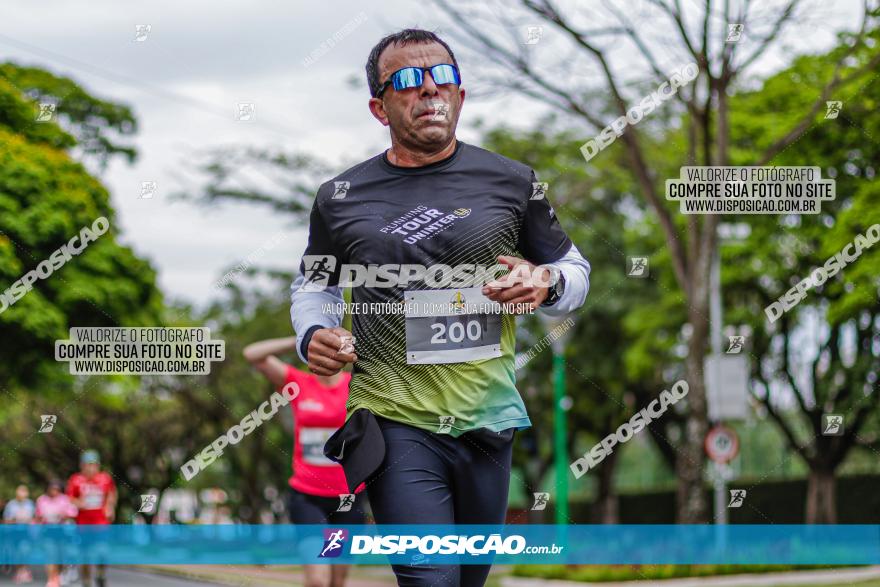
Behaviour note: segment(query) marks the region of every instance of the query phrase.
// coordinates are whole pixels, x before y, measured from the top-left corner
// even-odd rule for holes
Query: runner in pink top
[[[78,510],[72,502],[69,496],[62,492],[62,483],[57,480],[53,480],[48,484],[47,493],[39,497],[36,502],[36,516],[39,524],[61,524],[76,517]]]
[[[78,511],[68,495],[62,492],[62,483],[58,480],[53,480],[48,483],[47,492],[36,500],[36,522],[42,524],[62,524],[76,517]],[[58,564],[46,564],[48,579],[45,587],[60,587],[60,569]]]
[[[288,512],[294,524],[360,525],[365,523],[363,483],[350,495],[342,466],[324,456],[323,449],[328,438],[345,423],[350,377],[348,372],[339,372],[330,377],[316,376],[296,369],[280,360],[276,355],[288,352],[295,355],[296,337],[259,341],[247,346],[243,352],[246,359],[280,389],[294,382],[300,391],[291,403],[294,419],[293,475],[289,479],[291,493],[288,503]],[[348,565],[304,565],[305,584],[343,586],[348,572]]]
[[[293,464],[293,474],[289,480],[289,485],[296,490],[310,495],[335,498],[348,492],[344,471],[341,466],[327,458],[323,452],[324,445],[329,437],[345,423],[345,408],[348,396],[348,386],[352,376],[347,372],[340,372],[335,383],[326,382],[334,378],[320,377],[296,369],[286,364],[285,384],[293,382],[299,386],[299,394],[291,403],[295,422]],[[365,488],[362,483],[354,492],[358,494]]]

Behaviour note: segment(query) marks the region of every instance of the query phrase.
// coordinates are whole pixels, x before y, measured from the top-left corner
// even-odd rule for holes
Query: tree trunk
[[[708,523],[708,505],[703,485],[703,473],[705,459],[703,449],[705,436],[708,430],[708,421],[703,373],[703,363],[708,341],[708,262],[703,272],[702,267],[696,268],[688,312],[689,321],[693,328],[685,365],[685,377],[690,389],[686,398],[688,407],[686,420],[675,469],[678,480],[676,495],[677,523]]]
[[[836,498],[836,480],[833,470],[823,469],[811,469],[808,477],[806,511],[806,524],[837,524]]]
[[[594,515],[595,523],[604,524],[619,524],[619,501],[613,486],[614,475],[618,453],[616,451],[609,454],[598,467],[598,492],[597,499],[594,506]]]

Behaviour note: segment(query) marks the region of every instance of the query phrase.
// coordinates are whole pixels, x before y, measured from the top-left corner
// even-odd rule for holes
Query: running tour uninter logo
[[[471,208],[459,208],[450,213],[420,205],[380,229],[381,233],[396,234],[401,236],[404,243],[413,244],[421,240],[427,240],[450,227],[454,221],[470,216]]]

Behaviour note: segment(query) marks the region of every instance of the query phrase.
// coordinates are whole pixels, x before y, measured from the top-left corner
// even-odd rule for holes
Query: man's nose
[[[439,94],[439,90],[437,86],[434,82],[433,78],[430,72],[426,71],[424,73],[423,82],[420,91],[420,96],[435,96]]]

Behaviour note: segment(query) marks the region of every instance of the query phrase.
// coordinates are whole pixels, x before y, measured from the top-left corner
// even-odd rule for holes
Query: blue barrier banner
[[[0,530],[0,564],[371,564],[777,564],[880,565],[880,525],[522,525],[490,526],[464,525],[327,526],[313,525],[119,525],[101,526],[1,525]]]

